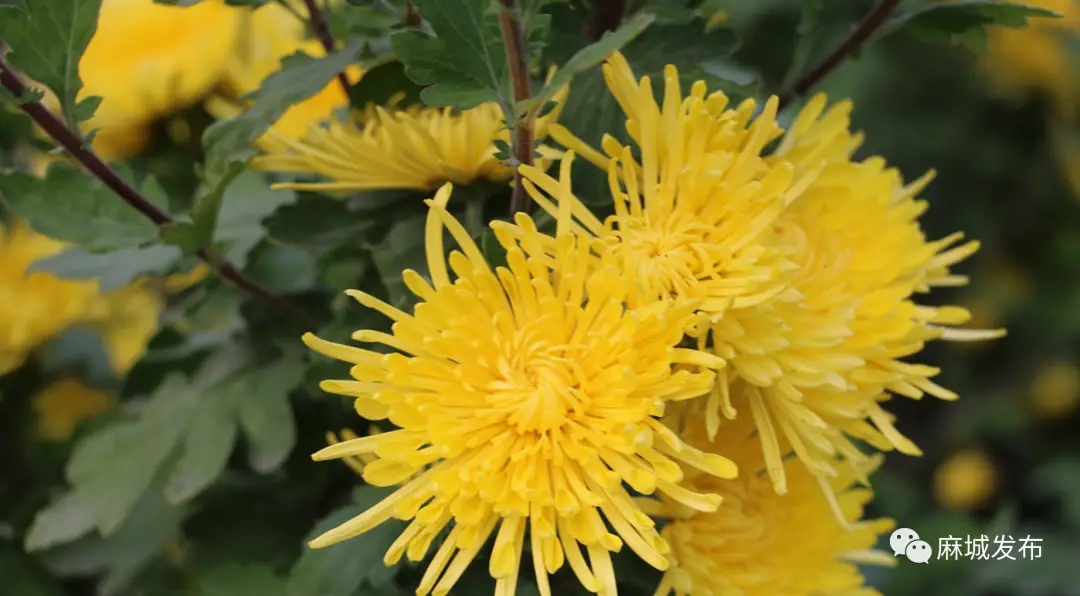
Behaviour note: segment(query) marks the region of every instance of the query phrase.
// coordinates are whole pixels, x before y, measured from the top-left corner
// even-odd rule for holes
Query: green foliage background
[[[318,391],[317,382],[343,371],[340,365],[307,353],[298,337],[313,327],[326,339],[342,341],[356,328],[385,329],[386,322],[341,295],[356,287],[403,305],[409,298],[398,276],[404,268],[423,269],[423,193],[371,191],[337,202],[311,193],[269,190],[270,177],[246,170],[251,144],[286,107],[313,94],[356,58],[375,68],[351,94],[357,107],[405,91],[407,100],[466,108],[496,100],[515,116],[540,109],[563,78],[515,106],[509,93],[506,59],[487,0],[414,1],[431,29],[409,30],[396,3],[353,1],[331,11],[331,27],[348,42],[327,59],[294,56],[255,93],[253,108],[235,119],[214,123],[197,108],[182,115],[203,139],[180,147],[159,133],[152,148],[117,169],[177,222],[159,229],[74,167],[55,166],[43,181],[13,170],[0,173],[6,215],[27,218],[39,231],[80,245],[38,266],[64,277],[96,277],[116,288],[139,276],[187,271],[199,250],[209,250],[307,311],[316,323],[294,322],[214,278],[174,298],[148,354],[125,379],[112,378],[97,340],[72,332],[52,341],[26,366],[0,379],[0,593],[23,596],[67,594],[233,596],[392,596],[413,591],[423,566],[382,567],[382,554],[401,528],[397,521],[327,551],[306,551],[304,540],[359,512],[387,493],[363,483],[340,463],[313,463],[307,455],[325,445],[326,430],[363,429],[347,403]],[[867,133],[862,155],[882,154],[910,180],[933,167],[940,175],[924,194],[932,206],[923,223],[932,238],[961,229],[985,246],[962,270],[975,280],[970,288],[939,293],[934,299],[995,304],[1010,337],[985,346],[934,345],[924,360],[944,368],[940,382],[962,394],[959,403],[898,401],[899,424],[926,452],[921,459],[892,455],[875,478],[874,514],[889,516],[933,542],[946,535],[1029,535],[1044,538],[1042,559],[1034,561],[942,562],[866,570],[871,583],[887,594],[1080,595],[1080,417],[1042,423],[1030,415],[1029,386],[1043,362],[1078,359],[1080,280],[1080,203],[1064,181],[1056,148],[1062,134],[1043,98],[1005,99],[992,93],[972,51],[985,45],[985,26],[1018,26],[1032,10],[997,2],[967,2],[960,8],[908,1],[878,39],[819,86],[834,98],[853,97],[855,126]],[[857,0],[649,1],[629,3],[623,27],[594,46],[586,33],[605,2],[533,0],[520,6],[535,65],[560,64],[573,89],[560,121],[590,142],[623,128],[596,66],[610,51],[621,47],[638,74],[658,75],[670,61],[687,81],[702,78],[738,97],[778,92],[844,37],[872,3]],[[12,47],[14,63],[57,92],[69,124],[88,118],[95,102],[74,103],[80,84],[71,74],[91,32],[97,4],[86,0],[0,1],[0,37]],[[124,407],[88,422],[64,445],[35,441],[29,398],[44,382],[71,372],[120,392]],[[942,509],[929,489],[933,472],[950,454],[971,446],[988,452],[999,470],[999,490],[976,512]],[[17,146],[45,145],[16,110],[0,111],[0,166],[14,166]],[[658,576],[626,553],[618,561],[621,587],[627,594],[651,594]],[[489,218],[506,217],[507,189],[479,184],[468,192]],[[1020,298],[1007,298],[995,272],[1002,261],[1023,271],[1033,291]],[[455,594],[489,594],[493,586],[484,559],[474,562]],[[608,201],[602,177],[581,170],[578,193],[601,205]],[[703,15],[726,9],[727,23],[706,33]],[[559,575],[555,589],[576,594],[575,580]],[[537,593],[523,572],[519,594]]]

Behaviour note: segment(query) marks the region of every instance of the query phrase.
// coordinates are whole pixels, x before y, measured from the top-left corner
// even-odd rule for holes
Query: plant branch
[[[71,128],[38,101],[21,103],[20,108],[53,139],[74,157],[92,174],[123,200],[157,225],[163,226],[174,222],[169,215],[154,205],[99,157],[85,147],[85,141],[81,134]],[[221,277],[252,296],[265,302],[277,310],[307,325],[312,325],[314,321],[309,316],[286,300],[270,291],[249,278],[233,265],[227,262],[220,262],[205,250],[200,250],[196,255],[212,267]],[[0,54],[0,83],[18,98],[29,92],[29,87],[16,73],[4,57]]]
[[[418,11],[410,0],[405,0],[405,5],[406,13],[405,24],[410,27],[419,27],[422,23],[422,18]]]
[[[515,111],[518,104],[531,98],[530,83],[527,62],[526,47],[522,27],[516,15],[516,0],[499,0],[502,7],[499,16],[501,34],[511,78],[513,94],[513,103],[510,108]],[[518,121],[517,114],[506,114],[507,119],[517,120],[513,133],[513,149],[516,166],[533,164],[533,136],[531,116],[527,114]],[[510,215],[528,210],[530,201],[522,181],[520,170],[515,166],[514,187],[510,207]]]
[[[303,0],[308,12],[313,30],[323,47],[328,56],[335,51],[335,43],[329,27],[325,12],[320,8],[316,0]],[[337,76],[339,82],[347,97],[349,97],[351,86],[344,72],[340,72]]]
[[[811,89],[840,65],[848,57],[859,49],[870,37],[873,33],[883,25],[891,13],[896,9],[901,0],[880,0],[876,6],[866,15],[849,36],[839,43],[836,48],[825,57],[813,68],[798,78],[794,84],[786,91],[780,94],[779,101],[781,108]]]

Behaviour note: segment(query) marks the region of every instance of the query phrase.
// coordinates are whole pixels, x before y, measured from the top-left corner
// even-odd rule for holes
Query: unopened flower
[[[720,499],[681,487],[681,463],[708,474],[731,479],[737,472],[730,460],[688,446],[658,420],[668,404],[707,393],[719,362],[715,356],[678,346],[695,310],[691,302],[667,300],[628,309],[629,280],[613,267],[589,268],[589,246],[563,228],[555,239],[551,257],[527,255],[520,245],[546,241],[526,215],[517,216],[517,236],[495,226],[508,266],[493,269],[463,227],[445,210],[451,191],[448,183],[430,200],[426,239],[430,281],[407,269],[403,281],[422,300],[409,315],[363,292],[350,292],[360,303],[393,319],[392,334],[361,330],[352,335],[356,341],[379,343],[396,351],[388,354],[327,342],[308,333],[303,340],[316,351],[353,364],[352,379],[323,381],[325,391],[354,397],[357,412],[371,420],[389,419],[399,430],[343,441],[314,454],[315,460],[376,455],[362,466],[365,481],[378,486],[404,485],[370,510],[315,539],[310,546],[325,547],[361,534],[393,517],[412,521],[383,559],[391,565],[405,555],[412,561],[423,560],[437,535],[446,530],[416,593],[447,594],[491,535],[495,535],[489,573],[498,580],[496,594],[513,593],[527,535],[539,589],[546,596],[551,594],[547,576],[568,563],[583,585],[593,592],[615,594],[615,579],[610,553],[626,545],[652,566],[666,570],[669,548],[650,519],[635,504],[625,485],[642,494],[660,493],[694,511],[714,511]],[[444,226],[462,249],[443,258]]]

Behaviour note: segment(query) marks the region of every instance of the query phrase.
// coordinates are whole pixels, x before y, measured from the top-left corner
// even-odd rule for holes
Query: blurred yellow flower
[[[1044,419],[1059,419],[1070,415],[1076,411],[1080,405],[1080,369],[1075,364],[1068,362],[1047,364],[1038,373],[1031,387],[1031,405],[1036,415]]]
[[[997,473],[996,468],[988,456],[980,450],[970,449],[954,454],[938,467],[933,476],[933,493],[937,501],[944,507],[956,509],[974,509],[984,504],[992,497],[997,485]]]
[[[610,89],[627,115],[627,129],[638,148],[637,152],[608,135],[599,152],[559,125],[552,126],[552,137],[570,150],[563,162],[578,154],[607,170],[616,214],[601,223],[573,193],[567,167],[558,180],[534,168],[522,167],[527,190],[540,207],[558,218],[574,216],[574,231],[594,236],[599,262],[619,267],[634,284],[629,301],[633,306],[676,297],[699,299],[699,318],[688,332],[729,364],[709,396],[704,418],[711,437],[717,434],[722,419],[746,408],[755,420],[776,491],[786,491],[783,455],[792,451],[817,474],[834,475],[839,456],[859,469],[867,459],[850,438],[865,440],[878,449],[918,454],[918,448],[896,430],[881,403],[893,393],[919,399],[925,392],[947,400],[957,395],[931,382],[937,368],[901,362],[932,339],[977,340],[998,337],[1004,333],[953,329],[970,317],[964,308],[918,306],[911,297],[935,286],[962,285],[967,279],[949,274],[949,267],[977,251],[978,242],[961,243],[962,233],[928,242],[917,221],[927,205],[914,197],[931,180],[928,175],[905,187],[899,173],[880,158],[850,161],[862,138],[849,130],[851,102],[840,102],[827,111],[824,95],[811,99],[786,132],[776,122],[777,98],[772,98],[759,110],[753,99],[729,109],[727,97],[698,81],[684,98],[676,69],[668,65],[662,102],[656,102],[650,78],[637,79],[624,58],[616,53],[602,67]],[[537,251],[550,253],[552,241],[530,245]]]
[[[97,281],[60,279],[49,273],[28,271],[29,266],[36,261],[58,254],[69,245],[33,231],[25,222],[16,221],[6,227],[0,226],[0,375],[18,367],[30,351],[67,328],[76,325],[87,325],[100,330],[114,373],[125,374],[144,353],[149,341],[157,331],[167,295],[184,289],[204,278],[209,270],[204,266],[196,267],[191,273],[160,280],[144,279],[112,292],[100,293]]]
[[[145,126],[156,117],[194,102],[211,89],[221,78],[225,71],[227,59],[234,50],[240,9],[226,5],[223,0],[209,0],[187,7],[168,6],[149,0],[103,0],[96,31],[79,64],[79,74],[84,85],[78,97],[101,96],[103,100],[94,117],[83,124],[85,130],[99,129],[94,141],[94,148],[107,158],[120,158],[137,150],[145,141]]]
[[[658,420],[667,405],[708,392],[719,362],[711,355],[678,347],[694,305],[660,301],[638,310],[626,309],[628,281],[613,267],[587,271],[588,246],[560,226],[555,258],[562,266],[554,269],[546,259],[526,256],[517,240],[495,226],[496,235],[506,252],[507,266],[493,270],[464,227],[445,209],[451,193],[447,183],[429,204],[426,243],[430,282],[411,269],[402,274],[406,284],[422,300],[409,315],[361,291],[349,291],[360,303],[394,320],[391,334],[362,330],[352,335],[356,341],[382,344],[397,351],[389,354],[327,342],[307,333],[303,341],[318,352],[353,364],[350,380],[324,380],[323,390],[354,398],[356,411],[370,420],[388,419],[401,429],[337,443],[313,455],[316,460],[377,455],[362,467],[364,480],[378,486],[404,485],[373,508],[316,538],[310,545],[318,549],[358,536],[393,517],[412,521],[383,558],[389,566],[406,554],[411,561],[423,561],[436,537],[447,531],[415,593],[447,594],[490,537],[495,535],[489,570],[497,581],[495,594],[514,594],[527,535],[540,595],[551,596],[548,577],[567,562],[586,590],[615,595],[616,580],[610,554],[626,546],[655,568],[666,569],[669,547],[626,490],[624,483],[643,494],[661,493],[692,510],[714,511],[720,499],[679,486],[679,461],[708,474],[731,478],[738,472],[728,459],[687,446]],[[520,244],[543,241],[528,216],[518,214],[516,227],[527,231]],[[444,226],[462,249],[444,257]]]
[[[720,452],[732,458],[741,470],[737,479],[718,479],[687,469],[682,485],[690,490],[720,494],[724,503],[715,512],[694,512],[669,499],[637,499],[644,511],[667,522],[661,534],[671,546],[670,566],[656,592],[657,596],[796,596],[819,595],[878,596],[880,592],[864,586],[864,579],[856,564],[895,565],[889,553],[873,550],[880,536],[895,527],[891,519],[863,520],[864,507],[874,496],[870,488],[857,485],[855,473],[845,467],[837,477],[826,480],[815,477],[803,466],[787,462],[788,494],[776,494],[765,471],[766,464],[749,417],[742,417],[719,433],[716,442],[710,443],[700,423],[679,432],[682,439],[706,452]],[[873,458],[861,472],[866,475],[880,464],[881,456]]]
[[[47,441],[63,441],[70,438],[80,422],[113,409],[118,401],[114,394],[94,388],[88,387],[77,381],[70,379],[63,379],[48,385],[32,398],[32,406],[37,418],[37,434],[40,439]]]
[[[1072,59],[1068,36],[1080,35],[1080,4],[1072,0],[1028,0],[1023,4],[1049,9],[1063,18],[1031,18],[1027,27],[989,27],[989,47],[984,59],[993,76],[1006,87],[1015,90],[1041,90],[1050,94],[1065,115],[1074,114],[1080,85]]]
[[[427,108],[413,107],[397,110],[376,107],[373,114],[357,115],[349,122],[331,121],[327,128],[312,128],[304,140],[286,141],[286,147],[255,159],[253,167],[269,171],[314,174],[330,179],[326,181],[278,184],[276,188],[324,191],[346,191],[388,189],[433,190],[446,182],[467,185],[477,180],[507,181],[513,177],[513,170],[497,160],[496,139],[509,143],[510,136],[502,122],[504,118],[502,109],[496,103],[487,103],[462,112],[447,108]],[[553,99],[558,107],[536,121],[536,138],[546,135],[548,126],[557,119],[569,89],[564,87]],[[539,147],[540,155],[554,155],[549,148]],[[541,170],[547,166],[548,160],[538,159],[537,165]]]
[[[263,80],[279,68],[282,59],[300,50],[313,57],[325,57],[325,50],[317,40],[307,40],[305,24],[280,4],[269,3],[244,16],[241,26],[237,49],[229,58],[224,83],[224,92],[207,100],[207,110],[219,119],[236,117],[245,107],[240,97],[258,88]],[[306,136],[312,127],[331,118],[337,109],[349,107],[349,99],[336,77],[316,95],[290,107],[255,144],[264,151],[285,151],[287,140],[298,140]],[[364,72],[359,66],[352,66],[346,72],[349,82],[356,83]]]
[[[23,222],[16,221],[5,227],[0,224],[0,375],[20,366],[28,352],[72,324],[103,317],[108,311],[98,299],[97,282],[61,280],[48,273],[28,271],[29,266],[36,261],[59,253],[66,245],[35,232]]]

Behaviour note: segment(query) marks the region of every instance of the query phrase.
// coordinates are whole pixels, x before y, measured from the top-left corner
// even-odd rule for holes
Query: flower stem
[[[516,110],[516,105],[531,98],[531,93],[524,36],[520,22],[516,17],[516,0],[499,0],[502,7],[499,16],[501,34],[511,78],[513,97],[512,109]],[[513,144],[514,156],[517,166],[533,164],[533,135],[531,118],[528,114],[516,122],[513,132]],[[520,171],[515,167],[514,187],[510,207],[510,215],[528,210],[530,201],[523,184]],[[506,114],[507,119],[516,119],[517,114]]]
[[[83,136],[67,125],[38,101],[28,101],[20,105],[21,109],[52,138],[119,197],[157,225],[162,226],[172,223],[172,218],[153,204],[94,153],[86,148]],[[218,275],[250,295],[266,303],[277,310],[307,325],[313,325],[313,321],[308,315],[286,300],[246,276],[232,264],[218,260],[205,250],[200,250],[196,255],[212,267]],[[16,73],[4,57],[0,55],[0,83],[17,97],[21,97],[30,89]]]
[[[335,48],[335,43],[331,33],[325,12],[319,6],[316,0],[303,0],[308,12],[313,30],[323,47],[327,55],[331,54]],[[351,86],[344,72],[339,72],[337,78],[343,90],[348,98]]]
[[[790,89],[780,94],[779,102],[781,107],[785,106],[811,89],[840,65],[848,57],[859,49],[875,31],[883,25],[891,13],[896,9],[901,0],[880,0],[876,6],[870,10],[849,36],[839,43],[836,48],[820,61],[817,65],[797,79]]]

